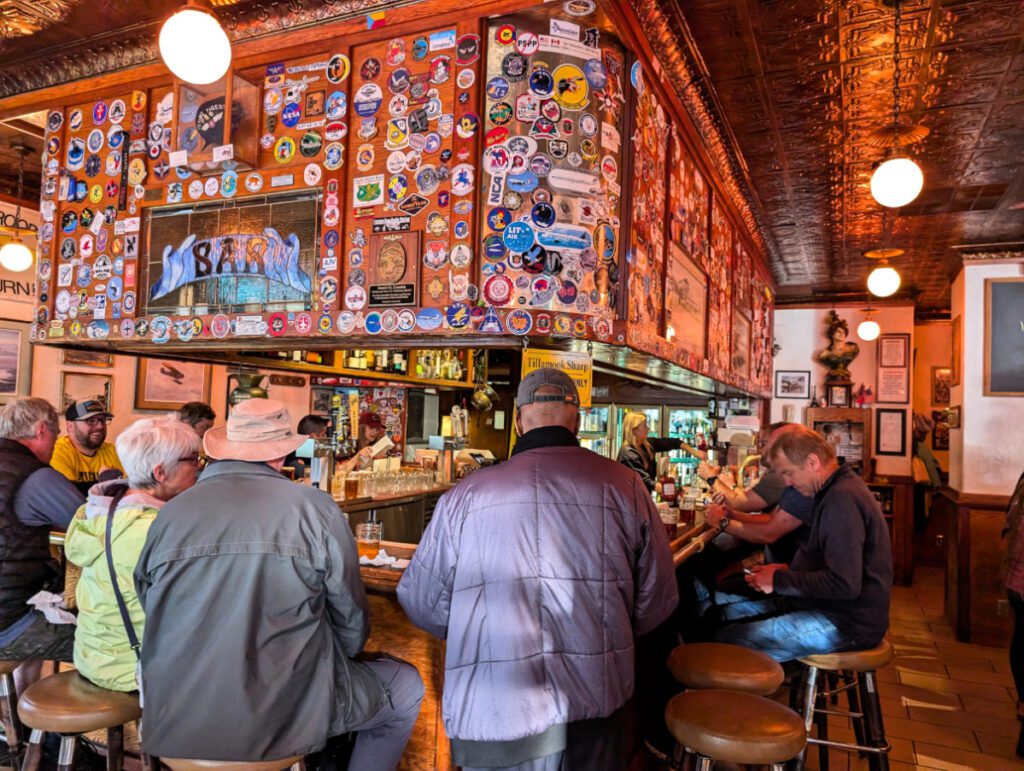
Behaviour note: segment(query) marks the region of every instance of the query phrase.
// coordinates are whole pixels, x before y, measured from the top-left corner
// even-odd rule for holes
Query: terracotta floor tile
[[[948,666],[949,679],[966,681],[1001,686],[1005,688],[1014,688],[1013,678],[1010,674],[995,672],[986,672],[975,669],[971,669],[960,666],[951,662]]]
[[[979,746],[972,732],[968,730],[907,719],[891,718],[885,720],[886,736],[901,738],[918,741],[966,750],[975,751],[979,750]]]
[[[960,655],[940,654],[940,660],[949,665],[958,667],[967,670],[971,670],[983,672],[999,672],[998,663],[988,658],[982,657],[973,657]],[[1005,672],[1009,675],[1009,665],[1007,660]]]
[[[1008,654],[1006,649],[960,642],[955,641],[937,640],[936,645],[940,652],[955,655],[964,655],[976,658],[981,657],[989,658],[990,660],[997,661],[1005,660]]]
[[[906,706],[922,706],[955,710],[963,710],[963,704],[958,694],[944,693],[907,685],[887,685],[879,690],[882,697],[899,699]]]
[[[915,656],[908,656],[904,657],[900,656],[895,660],[894,669],[898,672],[914,672],[926,674],[932,674],[940,676],[950,676],[946,665],[936,659],[930,659],[925,657]]]
[[[1017,736],[1009,737],[986,733],[978,732],[976,736],[978,740],[981,750],[984,754],[993,755],[1013,760],[1019,762],[1024,762],[1024,759],[1020,758],[1016,755],[1017,740]]]
[[[1016,719],[1016,706],[1014,702],[1001,700],[995,701],[988,699],[966,695],[961,697],[964,711],[971,714],[988,715]]]
[[[1024,769],[1024,764],[1005,758],[920,742],[915,744],[916,762],[928,768],[941,769],[956,771],[963,769],[982,771],[1007,771],[1007,769]]]
[[[908,712],[910,720],[976,731],[982,731],[1001,736],[1016,738],[1022,725],[1013,717],[982,714],[969,711],[951,711],[930,709],[922,707],[909,707]]]
[[[902,684],[942,693],[977,696],[994,700],[1003,700],[1014,701],[1005,687],[980,683],[955,680],[929,675],[905,672],[900,672],[900,679]]]

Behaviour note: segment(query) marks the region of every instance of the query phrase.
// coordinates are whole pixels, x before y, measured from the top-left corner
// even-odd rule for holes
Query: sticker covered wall
[[[622,186],[623,48],[612,38],[596,29],[584,29],[577,19],[539,15],[498,18],[489,24],[481,202],[481,297],[492,306],[558,312],[553,325],[547,313],[537,317],[549,333],[570,334],[569,313],[611,320],[619,296],[619,223]],[[580,8],[576,13],[583,17],[594,11]]]

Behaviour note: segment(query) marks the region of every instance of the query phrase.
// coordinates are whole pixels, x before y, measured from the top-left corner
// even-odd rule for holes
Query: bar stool
[[[23,662],[10,660],[0,660],[0,711],[2,711],[2,719],[5,740],[7,744],[10,758],[17,760],[22,752],[22,727],[17,714],[17,695],[13,673]]]
[[[23,724],[32,729],[21,771],[37,771],[41,761],[41,744],[45,733],[57,733],[61,735],[58,764],[58,771],[70,771],[73,767],[79,736],[88,732],[106,729],[108,742],[107,771],[121,771],[123,764],[123,724],[139,719],[142,714],[137,694],[112,691],[96,686],[75,671],[66,671],[45,678],[28,687],[18,702],[18,713]],[[143,755],[143,768],[151,768],[152,760]]]
[[[272,761],[219,761],[192,759],[163,758],[162,762],[174,771],[280,771],[287,768],[297,771],[304,769],[303,756],[293,756]]]
[[[782,771],[784,763],[797,756],[804,750],[807,736],[803,721],[798,714],[781,704],[761,696],[726,690],[713,689],[688,691],[674,697],[666,708],[665,719],[670,732],[678,744],[674,760],[677,764],[682,759],[680,749],[697,754],[699,771],[709,771],[717,761],[751,765],[770,765],[773,771]]]
[[[763,653],[738,645],[708,642],[683,644],[675,648],[668,657],[668,667],[676,680],[689,689],[720,689],[733,690],[763,696],[770,695],[780,687],[784,679],[784,671],[780,664]]]
[[[886,739],[875,670],[889,664],[894,658],[893,648],[886,639],[877,646],[869,650],[841,652],[810,656],[799,660],[806,667],[802,679],[802,696],[800,705],[808,735],[813,725],[817,725],[817,736],[808,738],[807,743],[819,746],[819,766],[822,771],[828,771],[828,747],[867,755],[871,771],[883,771],[889,769],[888,754],[892,746]],[[829,740],[827,729],[828,714],[848,717],[852,720],[857,743],[853,744]],[[819,672],[842,674],[844,685],[834,690],[820,690],[818,684]],[[818,705],[819,700],[826,705],[829,697],[845,691],[848,697],[849,711],[829,709]],[[797,766],[802,767],[804,757],[802,753]]]

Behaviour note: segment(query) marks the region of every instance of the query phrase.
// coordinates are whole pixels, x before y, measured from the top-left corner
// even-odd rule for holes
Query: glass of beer
[[[359,557],[365,557],[371,560],[377,557],[380,547],[382,527],[380,523],[370,522],[357,524],[355,530],[357,548]]]
[[[345,499],[353,499],[358,497],[359,491],[359,478],[356,474],[356,472],[350,472],[345,476],[344,483],[344,495]]]

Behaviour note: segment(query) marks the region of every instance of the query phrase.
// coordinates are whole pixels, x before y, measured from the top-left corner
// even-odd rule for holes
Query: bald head
[[[536,428],[559,426],[566,428],[574,433],[578,432],[580,421],[579,406],[559,401],[541,401],[524,405],[518,408],[516,418],[516,427],[518,435],[522,435]],[[539,396],[559,396],[564,392],[556,386],[542,386],[534,392]]]

